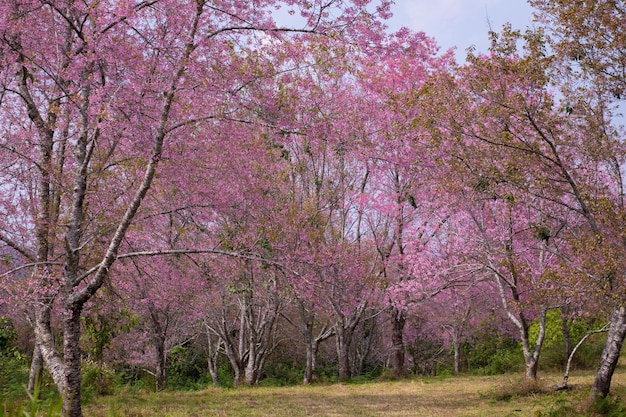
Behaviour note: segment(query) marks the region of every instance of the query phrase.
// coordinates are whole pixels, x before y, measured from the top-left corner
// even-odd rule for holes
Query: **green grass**
[[[150,417],[154,416],[173,417],[198,417],[202,416],[239,417],[362,416],[390,416],[394,417],[417,416],[500,416],[565,417],[591,414],[575,412],[583,405],[588,395],[594,372],[574,373],[570,379],[573,389],[565,392],[538,392],[537,388],[523,385],[521,375],[487,376],[469,376],[438,378],[416,378],[405,381],[303,386],[293,387],[263,387],[230,389],[212,388],[196,392],[126,393],[97,398],[85,408],[85,415],[96,417]],[[626,371],[618,370],[613,381],[613,397],[626,399]],[[558,384],[562,376],[556,374],[545,376],[541,381],[541,386],[548,387]],[[603,415],[623,415],[609,412],[616,405],[614,400],[603,408],[609,410]]]

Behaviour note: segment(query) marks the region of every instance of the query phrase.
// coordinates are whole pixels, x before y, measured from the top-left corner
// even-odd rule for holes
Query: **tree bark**
[[[453,334],[453,338],[454,360],[454,375],[459,375],[460,373],[460,339],[456,333],[455,331]]]
[[[66,309],[63,327],[63,332],[64,336],[63,343],[63,348],[65,369],[66,389],[62,396],[63,400],[63,415],[69,417],[82,417],[81,400],[81,362],[80,339],[81,331],[80,326],[82,307],[71,307]]]
[[[48,302],[37,306],[35,314],[35,333],[36,343],[39,347],[43,359],[46,367],[53,380],[56,387],[62,398],[67,390],[67,381],[65,377],[64,363],[62,358],[56,350],[50,319],[51,312],[51,308]]]
[[[166,332],[167,325],[162,325],[161,321],[152,303],[150,303],[148,307],[150,324],[152,335],[152,340],[156,354],[155,377],[156,391],[159,391],[165,388],[165,384],[167,376],[166,370],[167,354],[165,350]]]
[[[313,346],[313,321],[306,320],[304,324],[304,333],[305,349],[306,361],[304,374],[303,379],[303,384],[307,384],[311,383],[313,378],[314,362],[315,362],[314,358],[315,354]]]
[[[166,355],[165,351],[164,340],[159,337],[154,337],[154,341],[156,350],[157,357],[155,373],[156,391],[164,390],[166,379]]]
[[[622,306],[614,310],[610,319],[610,328],[608,334],[606,343],[602,353],[600,365],[595,378],[591,391],[591,396],[595,398],[604,398],[609,394],[612,377],[618,362],[620,354],[626,333],[626,307]]]
[[[31,365],[29,373],[29,378],[28,385],[27,389],[30,394],[34,394],[36,386],[36,384],[40,382],[44,364],[42,355],[39,347],[35,342],[35,346],[33,352],[33,356],[31,361]]]
[[[340,382],[346,382],[351,378],[350,355],[350,350],[352,339],[352,329],[347,329],[340,325],[336,326],[336,343],[338,362],[338,378]]]
[[[405,365],[405,346],[403,338],[405,324],[406,322],[406,313],[394,307],[392,309],[392,350],[391,363],[394,377],[399,378],[404,378],[408,376],[408,372]]]
[[[217,337],[215,342],[213,336],[209,327],[207,325],[206,337],[207,335],[208,352],[208,356],[207,360],[208,364],[208,369],[213,385],[218,386],[219,384],[219,373],[218,371],[219,367],[218,358],[219,360],[220,344],[223,342]]]
[[[540,354],[545,336],[546,330],[546,309],[542,307],[539,319],[539,332],[534,346],[531,351],[530,342],[528,331],[530,327],[524,317],[520,313],[520,322],[523,323],[523,329],[521,329],[522,345],[525,362],[525,375],[527,379],[536,380],[537,378],[538,367]]]

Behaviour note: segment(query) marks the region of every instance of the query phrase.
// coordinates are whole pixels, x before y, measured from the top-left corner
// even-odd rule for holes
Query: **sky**
[[[456,56],[459,61],[463,61],[465,57],[467,48],[473,45],[480,51],[487,51],[489,45],[488,34],[490,27],[497,31],[507,22],[511,23],[514,29],[523,29],[532,24],[532,9],[525,0],[395,0],[396,4],[392,8],[394,16],[388,23],[392,31],[404,26],[415,31],[423,31],[428,35],[435,38],[443,51],[456,46]]]

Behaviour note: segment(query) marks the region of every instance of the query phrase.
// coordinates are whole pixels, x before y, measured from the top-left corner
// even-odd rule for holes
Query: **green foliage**
[[[552,310],[547,313],[546,322],[546,334],[542,349],[540,365],[543,369],[556,369],[561,370],[565,367],[567,360],[562,325],[561,311],[557,310]],[[604,339],[600,336],[593,336],[587,340],[579,348],[575,354],[573,363],[575,367],[587,369],[596,368],[604,345]],[[590,331],[602,327],[594,320],[584,320],[580,319],[571,323],[570,330],[571,349],[575,346],[578,341]],[[534,344],[538,336],[539,328],[538,321],[534,322],[529,330],[530,344]]]
[[[304,372],[302,368],[295,367],[284,362],[269,363],[265,368],[265,377],[260,381],[259,385],[264,386],[291,386],[301,384],[304,377]]]
[[[516,340],[504,337],[488,326],[484,326],[475,333],[473,339],[463,346],[463,351],[469,370],[473,373],[481,375],[494,375],[520,371],[523,367],[524,361],[520,345]]]
[[[113,338],[120,333],[127,333],[140,322],[139,316],[133,314],[125,308],[121,308],[117,313],[108,312],[104,313],[98,312],[88,315],[82,317],[82,325],[81,348],[87,354],[89,359],[95,362],[99,362],[103,360],[104,351],[108,348]]]
[[[231,369],[230,364],[226,361],[220,361],[218,367],[218,379],[220,387],[229,388],[234,388],[234,374]]]
[[[587,410],[588,414],[592,414],[610,417],[622,417],[626,415],[626,406],[623,401],[617,398],[609,396],[604,398],[597,398],[592,401],[588,404]]]
[[[4,355],[0,354],[0,397],[7,399],[11,399],[22,398],[24,395],[24,386],[28,381],[28,367],[26,362],[23,358],[18,358],[8,355]]]
[[[173,349],[170,353],[168,359],[168,372],[166,384],[168,388],[187,390],[196,390],[206,388],[207,385],[206,358],[198,353],[192,347],[180,346]]]
[[[0,397],[7,400],[14,399],[19,399],[25,397],[25,391],[23,387],[27,384],[28,380],[29,361],[17,348],[14,344],[17,338],[17,334],[11,321],[5,317],[0,317]]]
[[[116,393],[121,383],[121,378],[113,369],[104,364],[91,362],[85,362],[82,367],[82,383],[81,387],[83,395],[83,400],[87,402],[95,395],[112,395]]]
[[[134,394],[149,391],[153,391],[155,386],[155,380],[154,376],[149,374],[137,367],[132,367],[127,369],[117,371],[116,373],[119,379],[121,388],[123,386],[123,392],[134,393]]]
[[[14,327],[12,321],[8,318],[0,315],[0,353],[5,353],[12,349],[13,345],[17,338],[17,333]]]
[[[27,392],[24,385],[21,387],[22,391],[20,397],[8,398],[3,396],[3,400],[0,404],[0,417],[31,417],[40,416],[55,417],[61,415],[62,403],[58,395],[51,394],[50,390],[46,383],[38,379],[35,384],[33,393]]]

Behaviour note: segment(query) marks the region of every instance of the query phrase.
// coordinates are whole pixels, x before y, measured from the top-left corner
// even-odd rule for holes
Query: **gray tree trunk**
[[[460,373],[460,343],[460,339],[456,333],[457,332],[453,333],[453,338],[454,360],[454,375],[459,375]]]
[[[609,394],[612,377],[618,362],[620,354],[626,333],[626,307],[622,306],[614,310],[610,319],[610,327],[607,338],[606,343],[601,356],[600,366],[597,372],[591,391],[591,396],[595,397],[604,398]]]
[[[338,378],[340,382],[346,382],[351,378],[350,357],[350,348],[352,340],[352,332],[348,329],[346,329],[341,326],[337,326],[336,333],[336,343],[338,363]]]
[[[81,400],[81,366],[80,337],[81,333],[80,328],[81,308],[68,309],[68,316],[64,321],[64,332],[63,348],[65,367],[65,376],[67,383],[67,389],[63,398],[63,415],[70,417],[82,417]]]
[[[405,364],[405,346],[403,338],[406,319],[406,313],[394,307],[392,309],[392,333],[391,337],[392,341],[392,351],[391,362],[393,373],[396,378],[405,378],[408,374]]]
[[[27,389],[29,393],[33,394],[37,383],[40,382],[44,364],[42,355],[39,347],[36,343],[33,352],[33,356],[31,361],[31,365],[29,373],[29,378],[28,385]]]

